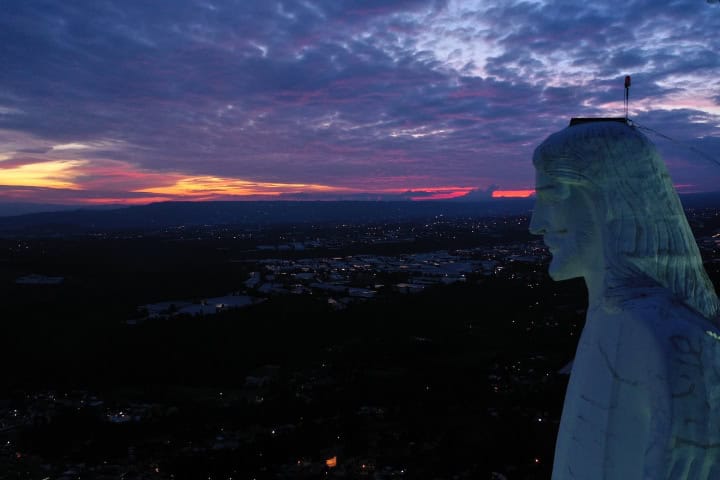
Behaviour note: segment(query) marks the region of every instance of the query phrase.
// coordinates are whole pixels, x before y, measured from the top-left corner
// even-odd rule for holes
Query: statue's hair
[[[626,274],[643,274],[668,289],[683,302],[709,319],[717,319],[720,314],[720,302],[704,269],[698,248],[664,163],[652,142],[635,128],[623,123],[609,121],[574,125],[552,135],[535,150],[533,161],[536,168],[557,181],[587,189],[592,199],[602,199],[601,210],[596,212],[597,219],[601,222],[606,261],[611,261]]]

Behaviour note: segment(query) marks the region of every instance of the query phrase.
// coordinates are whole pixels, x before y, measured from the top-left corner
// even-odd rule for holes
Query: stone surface
[[[699,252],[664,164],[651,142],[631,126],[615,122],[600,122],[569,127],[551,136],[536,149],[533,161],[537,170],[537,198],[530,231],[542,235],[553,256],[549,271],[554,280],[583,277],[588,288],[589,306],[585,325],[578,346],[563,409],[554,460],[553,479],[720,479],[720,337],[717,296],[703,269]]]

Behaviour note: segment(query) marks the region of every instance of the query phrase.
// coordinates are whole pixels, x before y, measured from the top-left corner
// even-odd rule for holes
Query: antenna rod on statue
[[[629,94],[629,89],[631,85],[631,76],[627,75],[628,76],[625,76],[624,84],[625,88],[625,98],[624,102],[625,112],[625,117],[626,121],[628,120],[628,116]]]

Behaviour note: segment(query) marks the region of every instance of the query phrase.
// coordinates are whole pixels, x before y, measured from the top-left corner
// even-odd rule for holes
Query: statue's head
[[[553,256],[549,274],[556,280],[588,276],[610,270],[618,278],[650,280],[669,289],[686,304],[709,318],[715,318],[720,312],[717,296],[703,268],[699,251],[664,163],[652,143],[637,129],[623,123],[610,121],[581,124],[569,127],[548,137],[535,151],[533,159],[537,175],[536,180],[537,200],[530,228],[533,233],[542,234]]]

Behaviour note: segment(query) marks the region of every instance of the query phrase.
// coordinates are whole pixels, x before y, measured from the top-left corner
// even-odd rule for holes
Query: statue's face
[[[536,202],[530,226],[531,233],[542,235],[553,257],[548,271],[553,280],[561,280],[592,275],[594,270],[602,268],[603,255],[599,229],[594,214],[595,208],[585,190],[576,186],[559,182],[541,172],[537,172],[536,181]]]

